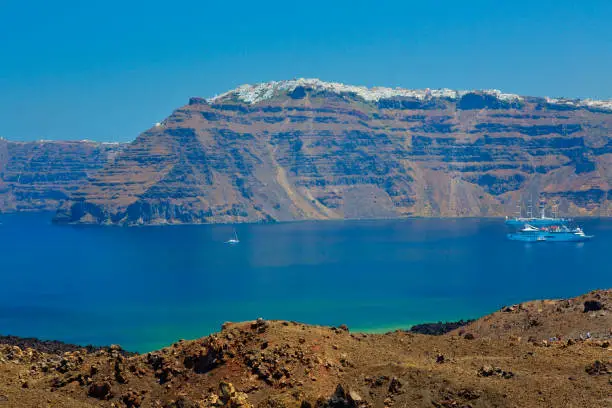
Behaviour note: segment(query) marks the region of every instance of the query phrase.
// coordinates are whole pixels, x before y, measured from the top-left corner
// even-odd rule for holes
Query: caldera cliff
[[[74,190],[55,218],[61,222],[131,225],[177,223],[254,222],[331,219],[388,218],[412,216],[500,216],[515,213],[517,203],[546,198],[549,208],[555,204],[562,216],[608,216],[612,210],[612,102],[525,97],[493,91],[414,90],[358,87],[314,80],[302,79],[243,86],[211,99],[194,98],[156,126],[142,133],[116,157]]]
[[[87,183],[88,178],[112,161],[125,145],[118,143],[99,143],[85,140],[81,141],[50,141],[16,142],[0,138],[0,213],[24,211],[55,211],[65,202],[70,199],[71,194]]]

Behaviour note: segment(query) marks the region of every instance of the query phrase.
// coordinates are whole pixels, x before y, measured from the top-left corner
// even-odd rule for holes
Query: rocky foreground
[[[10,345],[0,345],[0,407],[303,407],[597,407],[612,406],[612,363],[610,343],[612,323],[612,290],[593,292],[575,299],[530,302],[508,306],[497,312],[440,336],[432,336],[401,331],[380,335],[353,333],[346,327],[318,327],[292,322],[259,320],[252,322],[224,324],[221,332],[193,341],[180,341],[164,349],[143,355],[126,355],[118,345],[107,349],[46,352]]]

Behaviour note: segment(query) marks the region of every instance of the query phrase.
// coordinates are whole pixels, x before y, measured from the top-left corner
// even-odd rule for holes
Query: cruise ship
[[[516,241],[531,242],[584,242],[594,237],[584,233],[581,227],[570,228],[566,225],[555,225],[539,228],[529,224],[525,224],[519,231],[507,234],[508,239]]]

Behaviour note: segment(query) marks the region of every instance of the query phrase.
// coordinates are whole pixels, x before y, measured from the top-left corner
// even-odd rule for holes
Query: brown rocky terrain
[[[442,336],[431,336],[400,331],[381,335],[352,333],[344,326],[335,328],[312,326],[291,322],[257,320],[253,322],[225,324],[219,333],[194,341],[180,341],[164,349],[142,355],[125,355],[118,346],[100,350],[79,350],[51,353],[10,345],[0,346],[0,406],[15,407],[360,407],[599,407],[612,406],[612,363],[610,343],[610,309],[612,305],[612,291],[596,291],[579,298],[555,301],[531,302],[509,307]],[[538,321],[537,325],[525,324],[524,314]],[[592,332],[587,339],[584,330]]]
[[[189,103],[173,112],[165,121],[139,135],[118,158],[92,177],[90,183],[71,194],[72,200],[58,214],[57,221],[129,225],[140,224],[286,221],[290,220],[380,218],[415,216],[500,216],[515,213],[517,203],[531,196],[547,198],[549,206],[557,204],[562,215],[605,216],[612,214],[612,102],[562,100],[501,94],[495,91],[416,91],[353,87],[313,80],[296,80],[242,87],[212,99],[192,98]]]
[[[590,337],[599,338],[607,338],[612,335],[612,311],[605,305],[612,305],[612,291],[597,291],[572,299],[534,301],[503,307],[500,311],[467,324],[450,332],[456,334],[464,332],[470,332],[476,336],[500,339],[508,339],[521,337],[523,341],[531,339],[538,340],[555,338],[563,340]]]
[[[81,141],[62,142],[54,141],[22,142],[12,142],[0,138],[0,212],[31,211],[54,211],[66,201],[74,191],[86,183],[88,177],[114,159],[124,145]]]

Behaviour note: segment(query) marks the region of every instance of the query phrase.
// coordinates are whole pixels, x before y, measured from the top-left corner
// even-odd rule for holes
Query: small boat
[[[239,243],[240,242],[237,235],[236,231],[234,229],[234,236],[225,242],[227,244],[229,244],[234,245]]]
[[[543,216],[539,218],[528,218],[522,217],[506,218],[505,224],[514,227],[519,227],[524,225],[529,224],[540,227],[558,225],[565,225],[571,222],[571,219],[561,218],[553,218]]]

